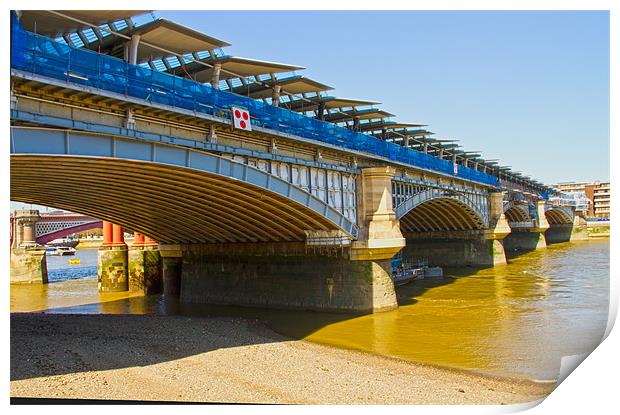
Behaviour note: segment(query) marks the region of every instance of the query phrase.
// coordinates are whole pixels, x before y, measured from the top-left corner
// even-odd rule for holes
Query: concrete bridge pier
[[[98,288],[100,292],[115,292],[128,291],[129,287],[128,268],[128,248],[124,240],[124,231],[121,226],[105,221],[103,223],[103,242],[98,252]]]
[[[546,201],[538,201],[536,208],[537,217],[535,222],[537,226],[530,231],[535,233],[537,241],[535,249],[539,249],[544,248],[547,246],[545,237],[544,236],[545,232],[550,228],[550,224],[547,220],[545,213],[545,209]]]
[[[392,180],[396,171],[392,167],[380,167],[376,168],[363,168],[361,176],[357,179],[358,199],[358,221],[360,228],[358,240],[353,242],[351,249],[351,260],[389,260],[405,246],[405,240],[401,232],[399,222],[393,209],[392,194]]]
[[[129,290],[133,292],[140,292],[146,295],[160,293],[162,292],[161,261],[157,242],[150,238],[135,231],[134,236],[134,242],[128,250]]]
[[[13,231],[13,238],[10,253],[10,282],[13,284],[44,284],[48,283],[46,260],[44,247],[36,242],[36,234],[35,230],[36,224],[40,218],[39,210],[16,210],[14,214]]]
[[[546,248],[547,244],[545,236],[546,231],[551,227],[545,216],[545,201],[538,201],[536,208],[537,217],[533,219],[533,225],[531,228],[527,228],[520,230],[514,230],[504,239],[504,245],[507,252],[512,253],[528,252],[544,248]]]
[[[513,230],[504,240],[504,245],[505,249],[510,255],[537,250],[538,249],[546,248],[546,241],[544,235],[544,233],[539,230],[522,230],[524,231]]]
[[[505,249],[505,239],[509,234],[511,230],[503,210],[504,192],[491,192],[489,195],[489,227],[485,232],[485,238],[488,242],[490,251],[488,257],[490,261],[488,265],[490,267],[507,263]]]
[[[586,220],[578,215],[575,215],[572,223],[560,223],[551,225],[544,235],[547,243],[549,244],[556,243],[580,241],[589,239]]]
[[[438,232],[419,235],[416,240],[413,235],[408,235],[407,244],[403,251],[403,260],[414,264],[420,260],[427,260],[430,266],[455,267],[461,267],[466,266],[484,268],[505,264],[506,260],[502,237],[502,235],[482,230],[478,231],[462,231]]]
[[[309,253],[303,242],[285,243],[232,244],[218,245],[182,245],[182,259],[180,289],[180,302],[267,307],[273,308],[364,313],[386,311],[398,308],[391,277],[391,260],[352,260],[346,255],[342,256],[337,248],[330,254],[324,251],[320,254]],[[164,270],[164,283],[166,288],[168,279]],[[167,272],[174,275],[178,268]],[[168,264],[164,256],[164,268]]]
[[[182,273],[184,269],[183,265],[184,261],[183,249],[193,245],[181,246],[183,245],[159,245],[159,252],[161,260],[161,267],[162,289],[164,296],[172,298],[179,298],[181,293],[181,285]]]
[[[573,221],[571,231],[570,242],[577,241],[587,240],[589,239],[587,223],[585,219],[581,216],[575,215]]]

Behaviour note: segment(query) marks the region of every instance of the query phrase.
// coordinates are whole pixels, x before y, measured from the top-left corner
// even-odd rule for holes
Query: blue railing
[[[252,116],[252,123],[262,127],[330,144],[344,148],[369,153],[414,166],[497,187],[499,182],[497,177],[459,165],[454,175],[454,163],[357,132],[242,96],[214,89],[210,85],[202,84],[188,79],[126,63],[123,60],[84,49],[74,48],[48,38],[25,31],[13,16],[12,26],[11,67],[20,70],[150,101],[207,114],[227,117],[230,106],[246,107]]]

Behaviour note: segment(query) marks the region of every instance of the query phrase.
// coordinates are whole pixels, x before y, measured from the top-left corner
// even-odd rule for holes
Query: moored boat
[[[439,277],[443,277],[443,269],[440,267],[429,267],[427,261],[420,261],[415,265],[408,265],[403,263],[402,254],[398,253],[392,260],[392,274],[391,276],[395,286],[399,286],[404,285],[412,281],[424,279],[426,277],[430,278]]]
[[[76,253],[76,249],[70,246],[48,246],[45,251],[46,255],[57,256],[62,256],[75,255]]]
[[[56,239],[46,244],[46,246],[51,247],[68,247],[75,248],[79,243],[79,239],[69,238],[63,238],[59,239]]]

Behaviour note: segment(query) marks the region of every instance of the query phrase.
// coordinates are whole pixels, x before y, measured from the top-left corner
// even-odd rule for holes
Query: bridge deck
[[[248,98],[213,88],[187,79],[129,64],[116,58],[61,44],[50,39],[27,32],[16,23],[12,27],[12,67],[28,72],[117,93],[220,117],[228,117],[230,105],[248,108],[254,124],[270,129],[331,144],[344,148],[382,156],[403,163],[495,187],[499,184],[497,177],[404,147],[281,108]]]

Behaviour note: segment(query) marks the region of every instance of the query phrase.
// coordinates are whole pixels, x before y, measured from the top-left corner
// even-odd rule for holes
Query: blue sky
[[[560,181],[609,180],[609,16],[607,12],[589,11],[568,12],[564,11],[363,11],[157,11],[156,16],[170,19],[231,43],[225,50],[227,54],[294,64],[308,68],[298,72],[336,88],[331,95],[380,101],[383,109],[397,115],[394,120],[425,123],[439,137],[458,139],[467,150],[483,150],[483,157],[494,159],[550,184]]]

